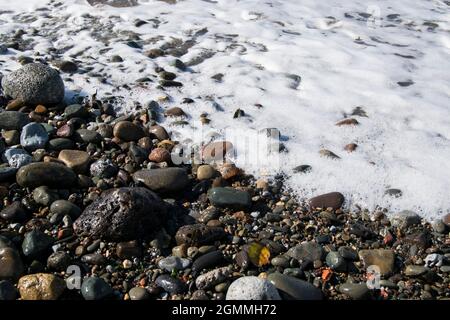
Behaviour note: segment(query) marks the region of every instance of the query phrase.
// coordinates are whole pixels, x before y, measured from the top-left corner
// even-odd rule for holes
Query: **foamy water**
[[[450,3],[445,1],[334,1],[294,0],[264,1],[253,0],[181,1],[140,1],[140,6],[121,8],[100,5],[93,8],[81,0],[64,1],[61,5],[43,0],[17,2],[0,0],[0,42],[20,28],[25,30],[36,29],[35,35],[23,35],[31,44],[29,50],[1,55],[1,72],[6,73],[21,66],[14,60],[20,55],[49,58],[56,53],[63,58],[78,61],[81,69],[89,67],[89,72],[65,76],[69,99],[74,93],[91,94],[97,91],[100,97],[109,93],[124,98],[120,108],[126,112],[133,109],[133,101],[145,103],[162,95],[163,91],[156,89],[157,82],[144,86],[135,84],[136,79],[155,74],[154,68],[158,65],[176,73],[184,88],[165,91],[173,100],[162,108],[179,105],[183,97],[193,97],[197,103],[181,106],[190,115],[190,126],[178,127],[165,120],[167,127],[187,137],[198,129],[200,113],[206,112],[211,120],[210,127],[219,132],[229,127],[244,129],[279,128],[288,152],[280,154],[281,167],[291,177],[287,183],[303,197],[339,190],[346,196],[349,205],[357,205],[370,209],[380,206],[391,210],[412,209],[431,219],[446,213],[450,208]],[[167,56],[151,60],[143,54],[146,50],[162,46],[169,47],[168,43],[186,49],[179,58],[187,63],[203,56],[205,61],[194,63],[186,73],[167,66],[175,58]],[[353,116],[361,125],[349,127],[334,126],[336,122],[350,116],[355,107],[361,107],[368,117]],[[313,168],[309,174],[292,174],[292,168],[307,163]],[[320,157],[319,149],[328,149],[342,158],[338,160]],[[395,199],[384,194],[387,188],[402,189],[403,196]],[[355,152],[349,154],[343,147],[349,143],[359,144]],[[236,108],[244,110],[247,117],[232,119]],[[111,64],[110,57],[119,54],[125,62]],[[133,38],[143,48],[132,48],[125,43]],[[136,19],[146,20],[147,24],[135,27]],[[224,75],[220,82],[210,78],[220,73]],[[247,163],[249,172],[255,168]],[[123,88],[127,83],[132,89]]]

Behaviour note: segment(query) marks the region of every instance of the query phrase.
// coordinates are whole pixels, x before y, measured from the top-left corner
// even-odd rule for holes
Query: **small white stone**
[[[263,279],[253,276],[247,276],[239,278],[232,283],[227,291],[226,300],[281,300],[278,292],[276,288],[272,283],[265,279]]]

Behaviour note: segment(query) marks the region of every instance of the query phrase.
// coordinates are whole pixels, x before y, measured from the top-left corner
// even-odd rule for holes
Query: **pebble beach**
[[[234,7],[221,1],[72,0],[65,2],[38,0],[16,5],[0,0],[0,202],[0,300],[449,300],[450,294],[450,203],[448,198],[450,133],[446,118],[450,99],[448,90],[449,2],[416,5],[397,15],[388,10],[404,10],[400,7],[375,9],[351,0],[335,8],[335,16],[317,15],[328,11],[307,1],[300,6],[294,1],[270,1],[259,6],[253,1],[237,1]],[[272,152],[250,162],[244,155],[251,137],[262,138]],[[360,24],[367,26],[358,36],[352,28]],[[388,40],[380,38],[390,28],[395,29]],[[320,51],[319,58],[311,57],[314,50]],[[431,55],[425,44],[436,48]],[[419,12],[421,20],[410,21]],[[429,61],[441,61],[439,68]],[[330,39],[327,49],[320,45]],[[351,39],[349,47],[339,47]],[[234,137],[224,134],[233,129]]]

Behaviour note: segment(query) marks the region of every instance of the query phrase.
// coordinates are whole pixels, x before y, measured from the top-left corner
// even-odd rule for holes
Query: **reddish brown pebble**
[[[357,144],[353,143],[349,143],[351,144],[347,144],[344,148],[344,150],[349,151],[347,152],[352,152],[357,148]]]
[[[337,126],[350,125],[358,125],[359,123],[356,119],[352,118],[347,118],[349,119],[345,119],[340,121],[336,123]]]
[[[170,152],[167,150],[163,148],[156,148],[152,150],[149,156],[149,160],[153,162],[159,163],[162,162],[169,162],[171,158]]]

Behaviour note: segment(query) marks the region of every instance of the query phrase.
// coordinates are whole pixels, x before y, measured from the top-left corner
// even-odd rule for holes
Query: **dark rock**
[[[17,111],[2,111],[4,112],[0,112],[0,129],[7,130],[20,130],[31,121],[29,119],[27,115],[27,114]]]
[[[52,270],[61,271],[66,271],[67,267],[69,266],[71,262],[71,258],[69,254],[63,251],[58,251],[54,253],[53,253],[48,257],[47,262],[47,267]]]
[[[51,139],[49,142],[49,148],[56,151],[60,151],[66,149],[71,149],[75,147],[75,143],[70,139],[66,138],[54,138],[56,139]]]
[[[344,294],[348,296],[354,300],[362,300],[366,299],[370,297],[370,291],[366,283],[345,283],[339,286],[339,291]]]
[[[174,278],[168,275],[159,275],[161,276],[157,277],[155,282],[157,286],[161,287],[162,288],[167,292],[171,294],[179,294],[183,293],[187,291],[187,285],[183,282],[177,278]]]
[[[178,245],[184,244],[193,245],[203,245],[208,244],[221,239],[225,236],[225,232],[222,228],[218,227],[211,227],[200,224],[193,224],[191,225],[187,225],[179,228],[175,236],[176,241]]]
[[[98,253],[89,253],[91,254],[86,254],[81,257],[81,261],[87,264],[92,265],[102,265],[106,263],[106,260],[104,256]]]
[[[136,257],[141,257],[142,255],[142,250],[138,243],[139,242],[132,240],[134,241],[122,242],[117,244],[116,251],[117,256],[121,259],[130,259]]]
[[[28,187],[32,188],[44,185],[49,187],[58,188],[70,188],[76,185],[77,179],[76,174],[69,168],[61,164],[52,162],[40,162],[29,164],[20,168],[15,176],[18,184],[23,187]]]
[[[251,206],[252,201],[249,193],[248,192],[226,187],[225,188],[221,187],[211,188],[208,192],[208,198],[212,204],[219,207],[223,207],[237,209],[245,209]]]
[[[110,285],[105,282],[102,278],[94,277],[87,277],[83,282],[81,288],[81,294],[85,300],[101,300],[106,298],[112,295],[113,291]]]
[[[69,120],[73,118],[85,118],[89,116],[89,113],[85,106],[83,106],[79,104],[73,104],[68,106],[67,106],[64,111],[66,121],[67,120]]]
[[[72,218],[75,219],[79,217],[81,213],[81,209],[77,206],[71,202],[67,200],[56,200],[51,204],[50,208],[50,212],[54,214],[57,214],[63,216],[68,215]]]
[[[100,159],[91,164],[90,168],[90,172],[92,176],[102,178],[110,178],[116,175],[118,171],[117,165],[116,167],[111,160],[106,158],[107,159]]]
[[[293,170],[294,173],[306,173],[311,171],[312,169],[313,168],[309,165],[302,165],[295,167]]]
[[[162,200],[153,192],[144,188],[118,188],[104,191],[93,203],[88,206],[74,224],[74,228],[77,233],[87,234],[92,237],[116,240],[123,240],[147,237],[153,232],[159,230],[163,221],[165,222],[166,206]]]
[[[117,138],[124,141],[135,141],[145,136],[143,129],[138,126],[132,122],[128,121],[120,121],[115,124],[113,131],[113,135]]]
[[[8,301],[15,300],[17,296],[17,291],[13,284],[9,281],[7,280],[4,280],[0,281],[0,301]]]
[[[20,201],[14,201],[14,202],[7,206],[0,212],[0,216],[1,218],[11,222],[19,222],[23,221],[27,218],[27,214],[26,209],[25,209]]]
[[[41,254],[45,253],[51,246],[54,242],[54,239],[50,236],[37,229],[35,229],[25,234],[24,239],[22,245],[22,249],[23,253],[26,257],[35,258],[39,258]]]
[[[74,137],[78,142],[85,143],[90,143],[97,144],[101,142],[102,140],[102,136],[97,132],[92,130],[84,129],[79,129],[74,133]]]
[[[327,254],[326,258],[326,262],[328,266],[332,269],[337,272],[346,272],[347,268],[347,264],[345,260],[339,253],[335,251],[332,251]]]
[[[192,270],[195,271],[202,271],[209,268],[216,267],[221,264],[224,260],[224,258],[223,254],[220,250],[216,250],[205,254],[196,259],[192,265]]]

